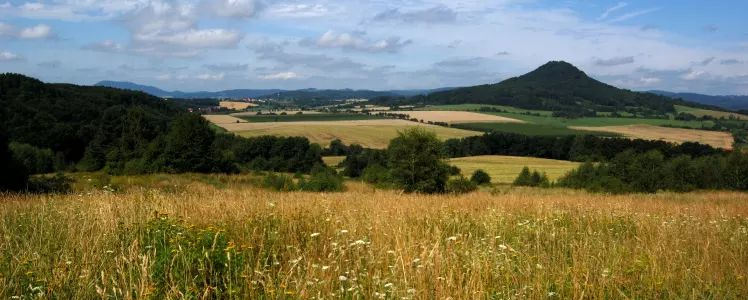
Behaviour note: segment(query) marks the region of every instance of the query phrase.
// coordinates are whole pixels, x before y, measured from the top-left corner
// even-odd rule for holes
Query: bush
[[[461,171],[459,167],[452,165],[450,166],[449,167],[449,175],[451,176],[455,176],[460,175]]]
[[[298,188],[303,191],[322,192],[338,192],[344,190],[344,179],[333,169],[319,164],[314,167],[308,180],[302,179],[299,180]]]
[[[297,190],[297,187],[293,180],[290,176],[283,174],[277,174],[271,172],[264,177],[262,183],[263,187],[272,189],[276,191],[293,191]]]
[[[381,185],[386,184],[390,182],[389,171],[388,169],[384,167],[379,164],[371,164],[364,169],[361,176],[362,180],[368,183],[373,184]]]
[[[55,171],[55,164],[59,165],[62,163],[56,163],[56,155],[49,149],[41,149],[28,144],[10,143],[9,148],[12,152],[14,157],[24,165],[30,174],[38,174],[49,173]]]
[[[43,176],[31,177],[28,183],[28,191],[35,193],[70,193],[72,190],[72,183],[75,181],[61,173],[57,173],[56,175],[49,177]]]
[[[490,175],[483,170],[481,169],[477,169],[472,175],[470,179],[471,181],[477,185],[479,185],[490,184],[491,180],[491,179]]]
[[[458,177],[460,178],[451,179],[447,181],[446,186],[446,192],[454,194],[460,194],[467,193],[477,190],[477,185],[473,181],[469,180],[463,176]]]
[[[540,173],[537,171],[530,172],[529,167],[524,167],[518,176],[513,183],[513,185],[518,186],[543,187],[549,187],[550,183],[545,173]]]

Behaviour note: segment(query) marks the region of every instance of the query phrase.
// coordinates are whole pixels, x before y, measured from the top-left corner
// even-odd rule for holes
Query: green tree
[[[472,175],[470,179],[473,182],[478,185],[490,184],[491,180],[491,179],[490,175],[483,170],[481,169],[477,169]]]
[[[215,138],[215,133],[209,126],[208,121],[198,115],[190,114],[186,114],[179,117],[172,123],[171,128],[166,138],[165,146],[163,154],[163,159],[164,167],[166,171],[179,173],[184,172],[198,172],[205,173],[213,171],[215,164],[215,160],[216,154],[213,150],[212,144]]]
[[[529,168],[528,167],[524,167],[521,171],[516,179],[514,180],[513,185],[518,186],[531,186],[532,184],[532,176]]]
[[[8,140],[4,133],[0,131],[0,166],[2,166],[0,169],[0,191],[7,190],[20,190],[25,188],[28,178],[28,173],[24,165],[13,157],[13,154],[8,147]]]
[[[449,175],[449,167],[444,161],[443,146],[441,141],[437,138],[436,134],[420,127],[414,127],[398,133],[398,137],[391,141],[387,150],[389,169],[393,183],[407,192],[430,193],[440,193],[445,191],[445,184]]]

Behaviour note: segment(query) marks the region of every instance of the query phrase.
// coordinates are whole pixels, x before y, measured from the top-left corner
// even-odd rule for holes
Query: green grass
[[[623,118],[601,117],[594,117],[570,119],[551,117],[542,117],[509,113],[487,113],[489,114],[518,119],[530,123],[563,127],[572,126],[587,126],[591,127],[610,126],[617,126],[643,124],[647,125],[680,127],[698,129],[702,128],[702,126],[709,127],[713,126],[714,122],[710,121],[686,121],[666,119]]]
[[[723,118],[729,119],[731,115],[738,119],[744,120],[748,120],[748,116],[743,115],[736,113],[720,111],[711,110],[695,108],[686,106],[675,105],[676,113],[687,113],[696,116],[696,117],[709,116],[716,118]]]
[[[386,117],[375,115],[340,113],[336,113],[334,114],[300,114],[278,115],[267,115],[245,116],[238,117],[249,122],[299,122],[304,121],[308,122],[317,121],[343,121],[384,119]]]
[[[618,136],[620,136],[613,133],[589,131],[576,130],[561,126],[544,124],[522,123],[463,123],[461,124],[455,124],[451,127],[469,130],[488,132],[494,131],[498,132],[513,133],[534,136],[555,136],[578,135]]]
[[[497,105],[479,104],[457,104],[455,105],[441,105],[429,106],[417,109],[417,110],[430,111],[477,111],[484,107],[494,108],[500,110],[506,111],[506,112],[519,114],[526,113],[530,113],[539,114],[543,116],[552,116],[552,111],[536,110],[524,109],[508,106]]]
[[[579,163],[566,161],[527,157],[503,156],[493,156],[478,156],[450,159],[449,163],[461,169],[463,175],[470,176],[476,169],[481,169],[487,172],[492,178],[492,183],[505,184],[511,184],[523,168],[525,167],[547,174],[550,180],[556,180],[575,168],[579,166]]]

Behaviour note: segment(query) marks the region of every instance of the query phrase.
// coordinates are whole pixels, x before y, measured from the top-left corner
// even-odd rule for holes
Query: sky
[[[723,95],[748,93],[748,0],[619,1],[565,0],[456,0],[222,0],[218,1],[76,0],[30,1],[0,0],[0,72],[22,73],[49,82],[65,82],[88,85],[104,80],[130,81],[171,90],[193,91],[244,88],[342,88],[383,90],[449,87],[493,83],[528,72],[551,60],[566,60],[597,79],[616,86],[636,90],[662,90]]]

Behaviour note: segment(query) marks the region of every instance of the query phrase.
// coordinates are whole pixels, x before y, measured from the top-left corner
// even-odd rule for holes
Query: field
[[[463,175],[470,176],[476,169],[482,169],[488,173],[492,179],[492,183],[509,184],[513,182],[523,168],[526,166],[531,169],[546,173],[551,181],[556,180],[575,168],[579,166],[579,163],[566,161],[527,157],[501,156],[475,156],[471,157],[457,158],[450,159],[449,163],[461,169]]]
[[[514,133],[532,136],[553,136],[576,135],[594,134],[600,136],[619,136],[618,134],[600,131],[592,132],[584,130],[576,130],[565,127],[551,125],[524,123],[463,123],[461,124],[456,124],[452,127],[462,129],[488,132],[492,131]]]
[[[583,130],[603,131],[620,134],[627,137],[654,140],[662,140],[670,142],[679,143],[690,141],[697,141],[704,144],[710,145],[717,148],[732,149],[734,139],[729,133],[725,132],[674,128],[646,125],[629,125],[625,126],[584,127],[579,126],[570,128],[574,129]]]
[[[479,104],[455,104],[453,105],[438,105],[428,106],[421,108],[416,109],[418,110],[441,111],[478,111],[482,108],[491,108],[517,114],[528,113],[538,114],[542,116],[552,116],[552,111],[536,110],[524,109],[508,106],[497,105]]]
[[[300,112],[305,115],[317,114],[321,113],[317,111],[304,110],[306,111],[294,110],[263,110],[260,112],[265,113],[273,113],[277,115],[284,113],[288,115],[296,114]],[[244,112],[240,112],[229,114],[232,116],[240,118],[245,117],[252,116],[256,116],[258,112],[256,111],[248,111]]]
[[[152,175],[160,188],[135,188],[114,192],[100,189],[79,191],[69,195],[0,195],[0,298],[7,299],[55,298],[59,299],[210,298],[265,299],[564,299],[610,298],[631,299],[745,299],[748,294],[748,194],[728,192],[613,196],[588,194],[569,190],[507,189],[456,196],[425,196],[378,190],[351,182],[346,193],[280,193],[254,188],[244,176],[198,176],[193,182],[181,175],[177,183],[165,175]],[[152,179],[139,177],[131,180],[146,184]],[[115,178],[119,183],[130,179]]]
[[[344,156],[326,156],[322,158],[325,164],[331,167],[335,167],[344,160],[345,160],[346,157]]]
[[[247,108],[252,107],[258,106],[257,104],[245,102],[235,101],[220,101],[219,103],[220,107],[222,107],[235,110],[243,110]]]
[[[675,105],[676,113],[688,113],[693,115],[697,117],[708,116],[716,118],[724,118],[728,119],[733,118],[741,120],[748,120],[748,116],[736,113],[728,112],[717,111],[704,109],[694,108],[685,106]]]
[[[203,117],[212,123],[221,127],[224,128],[224,125],[231,124],[233,124],[245,122],[247,122],[239,118],[229,115],[203,115]]]
[[[404,114],[409,115],[410,118],[414,118],[426,122],[443,122],[451,124],[460,123],[475,123],[482,122],[505,123],[523,123],[523,121],[511,118],[474,112],[456,111],[393,111],[389,113],[400,114]]]
[[[339,121],[297,122],[232,123],[218,125],[232,132],[245,137],[266,135],[289,136],[303,136],[308,138],[311,142],[326,146],[334,139],[339,139],[346,144],[359,144],[368,148],[385,148],[391,139],[397,137],[397,132],[413,126],[421,126],[436,133],[439,138],[443,139],[467,137],[482,134],[477,132],[412,122],[403,120],[389,119],[379,120]]]
[[[311,122],[324,121],[341,121],[364,120],[370,120],[385,119],[384,116],[360,114],[344,113],[332,113],[328,114],[320,113],[314,114],[307,114],[267,115],[241,116],[236,116],[248,122],[298,122],[307,121]]]

